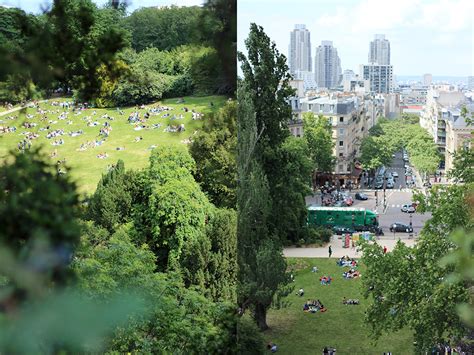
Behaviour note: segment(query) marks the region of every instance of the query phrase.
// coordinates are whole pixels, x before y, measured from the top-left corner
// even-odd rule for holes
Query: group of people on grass
[[[310,300],[308,299],[305,304],[304,303],[303,310],[304,312],[315,313],[319,311],[322,312],[326,312],[327,310],[319,299],[317,300]]]
[[[361,276],[360,272],[356,270],[353,268],[352,268],[346,272],[343,273],[343,277],[346,279],[350,279],[357,278]]]
[[[321,283],[321,285],[330,285],[332,281],[333,280],[331,276],[323,276],[319,279]]]
[[[336,262],[337,265],[345,267],[344,266],[356,267],[357,265],[357,261],[353,258],[349,258],[349,256],[343,256],[337,261]]]

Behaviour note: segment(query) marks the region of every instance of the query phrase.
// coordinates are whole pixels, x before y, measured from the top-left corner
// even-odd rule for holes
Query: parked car
[[[375,187],[375,189],[383,189],[383,182],[376,182]]]
[[[351,235],[355,232],[352,228],[341,226],[334,226],[332,229],[335,234],[340,235],[347,234],[351,234]]]
[[[394,171],[391,173],[392,177],[397,178],[399,177],[399,174],[395,171]]]
[[[386,185],[386,188],[389,189],[393,189],[394,187],[394,182],[392,181],[388,181]]]
[[[355,199],[360,200],[368,200],[368,196],[366,194],[362,193],[356,193],[355,195]]]
[[[407,213],[413,213],[417,210],[416,209],[412,204],[406,204],[401,207],[401,211]]]
[[[411,233],[413,232],[413,228],[411,226],[398,222],[394,222],[390,227],[390,231],[393,232],[402,232]]]
[[[432,186],[433,185],[429,182],[425,182],[423,185],[424,187],[431,188]]]

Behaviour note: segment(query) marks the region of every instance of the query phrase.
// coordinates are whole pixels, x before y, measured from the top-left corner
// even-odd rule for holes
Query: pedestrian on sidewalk
[[[329,258],[331,258],[332,253],[332,249],[331,244],[328,249],[329,254]]]
[[[385,245],[383,249],[383,254],[386,254],[387,250],[387,248]]]

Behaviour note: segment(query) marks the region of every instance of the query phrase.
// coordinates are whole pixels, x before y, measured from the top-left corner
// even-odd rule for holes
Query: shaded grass
[[[288,307],[278,310],[270,310],[267,319],[270,328],[264,334],[266,340],[276,343],[281,354],[321,354],[324,347],[329,346],[337,349],[337,354],[382,354],[389,351],[395,354],[413,354],[413,337],[408,329],[385,335],[378,340],[377,344],[373,344],[370,335],[370,330],[364,322],[364,313],[369,301],[362,298],[361,279],[345,280],[342,276],[342,272],[348,269],[337,266],[334,259],[321,258],[309,259],[303,259],[289,258],[288,262],[295,276],[295,291],[287,297]],[[307,313],[302,311],[303,306],[307,299],[319,299],[328,310],[324,313]],[[342,305],[342,297],[360,299],[360,305]],[[329,275],[334,279],[330,286],[320,285],[319,278],[324,275]],[[297,296],[295,292],[301,288],[305,289],[305,295],[301,297]],[[319,271],[315,273],[310,272],[313,266],[317,266]],[[363,277],[364,267],[359,267]]]
[[[40,137],[32,141],[33,146],[42,146],[48,155],[56,149],[58,154],[52,161],[56,162],[65,158],[68,172],[77,183],[81,193],[86,194],[93,193],[102,174],[106,172],[109,165],[115,164],[119,158],[124,161],[127,169],[139,169],[148,166],[148,159],[150,155],[150,146],[154,145],[158,146],[162,145],[183,144],[183,140],[190,138],[202,125],[203,120],[192,120],[192,113],[183,111],[184,107],[203,113],[205,120],[210,112],[218,110],[224,103],[227,98],[220,96],[210,96],[206,97],[185,97],[185,103],[178,104],[176,98],[163,100],[147,106],[153,106],[159,103],[173,108],[173,110],[164,112],[157,116],[151,116],[146,124],[150,126],[155,123],[162,123],[162,128],[134,131],[133,126],[128,123],[127,119],[130,113],[135,111],[135,107],[123,108],[124,115],[119,115],[116,109],[92,109],[83,110],[80,115],[75,115],[71,112],[66,120],[58,120],[59,113],[48,114],[48,119],[58,122],[50,125],[52,130],[63,129],[65,132],[83,130],[85,134],[75,137],[71,137],[66,134],[60,137],[50,139],[46,139],[46,131],[38,131],[42,127],[46,127],[49,122],[40,120],[41,115],[37,114],[35,108],[28,108],[0,117],[0,126],[16,126],[18,130],[14,133],[0,134],[0,163],[4,163],[8,159],[9,151],[17,149],[17,144],[25,137],[20,134],[27,131],[40,133]],[[112,131],[102,146],[89,148],[85,151],[77,151],[82,143],[95,140],[99,135],[99,131],[106,120],[112,125]],[[167,125],[176,125],[185,124],[186,132],[174,133],[162,132]],[[54,99],[39,105],[44,110],[64,110],[56,106],[49,105],[53,101],[64,101],[67,99]],[[184,119],[174,120],[161,117],[164,113],[185,115]],[[102,125],[89,127],[82,118],[89,115],[93,121],[97,121]],[[25,129],[21,126],[24,121],[39,123],[35,128]],[[52,141],[62,138],[65,142],[62,146],[51,146]],[[108,153],[108,159],[97,159],[98,153]],[[112,121],[100,117],[106,113],[116,119]],[[136,143],[134,138],[142,135],[143,140]],[[36,114],[33,118],[27,119],[25,114]],[[115,150],[118,147],[125,147],[122,151]],[[8,116],[16,116],[13,120],[7,119]],[[68,120],[74,121],[71,125],[66,124]],[[145,111],[139,110],[142,118]],[[215,105],[210,107],[210,101]],[[97,114],[92,116],[94,110]]]

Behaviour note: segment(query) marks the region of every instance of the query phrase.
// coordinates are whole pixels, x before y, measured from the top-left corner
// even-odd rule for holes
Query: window
[[[339,134],[342,135],[344,134],[344,129],[339,129]]]
[[[343,146],[344,142],[343,141],[339,141],[339,146]]]
[[[339,122],[343,123],[344,121],[344,117],[342,116],[340,117],[339,118]]]
[[[345,165],[341,164],[339,166],[339,171],[343,171],[344,170],[344,166]]]
[[[343,157],[343,153],[341,153],[343,152],[339,153],[339,157]]]

